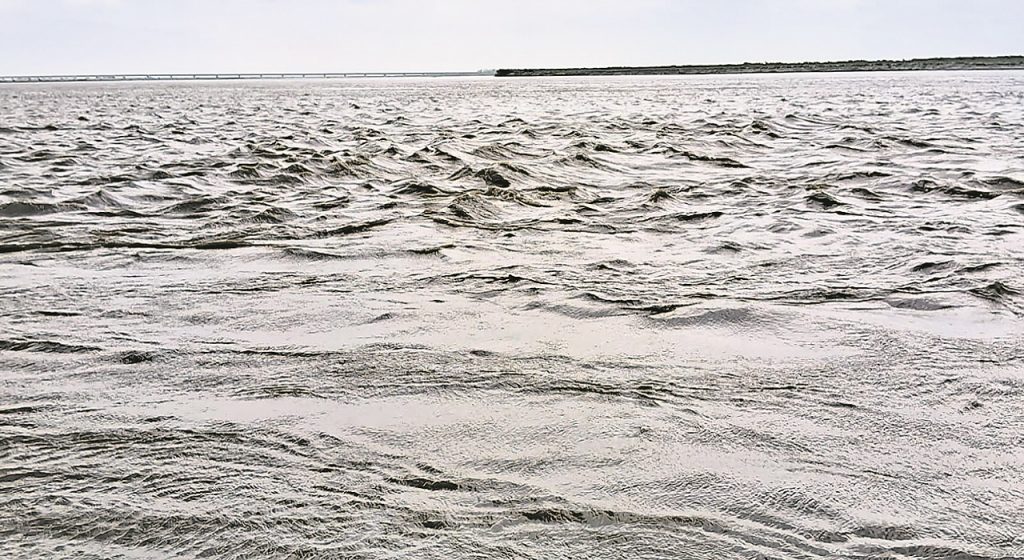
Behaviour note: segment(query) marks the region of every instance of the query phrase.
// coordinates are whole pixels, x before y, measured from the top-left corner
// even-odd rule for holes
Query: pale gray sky
[[[629,65],[821,60],[971,55],[1024,54],[1024,0],[342,0],[0,0],[0,74],[185,72],[475,70],[480,68]]]

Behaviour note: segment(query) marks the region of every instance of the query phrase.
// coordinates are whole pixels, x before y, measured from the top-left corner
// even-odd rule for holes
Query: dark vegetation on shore
[[[611,75],[737,74],[756,73],[823,72],[900,71],[941,70],[1024,69],[1024,56],[1001,56],[997,57],[973,57],[927,58],[904,60],[884,60],[872,61],[864,60],[821,62],[779,63],[750,63],[715,65],[690,65],[587,68],[525,69],[498,69],[495,75],[501,77],[574,76]]]

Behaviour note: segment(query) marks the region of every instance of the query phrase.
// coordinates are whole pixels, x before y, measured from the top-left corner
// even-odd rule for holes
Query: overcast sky
[[[0,0],[0,74],[187,72],[473,70],[485,68],[673,64],[821,60],[971,55],[1024,54],[1024,0],[342,0]]]

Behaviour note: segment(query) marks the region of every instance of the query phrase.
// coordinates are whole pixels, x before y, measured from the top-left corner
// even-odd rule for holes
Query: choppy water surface
[[[0,93],[0,554],[4,558],[1002,558],[1024,553],[1024,73],[426,81],[4,87]]]

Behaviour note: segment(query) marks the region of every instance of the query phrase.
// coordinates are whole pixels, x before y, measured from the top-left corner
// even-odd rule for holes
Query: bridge
[[[92,74],[0,76],[0,83],[55,83],[161,81],[245,80],[327,79],[365,78],[444,77],[483,76],[493,76],[495,71],[476,71],[474,72],[353,72],[331,73],[203,73],[181,74]]]

